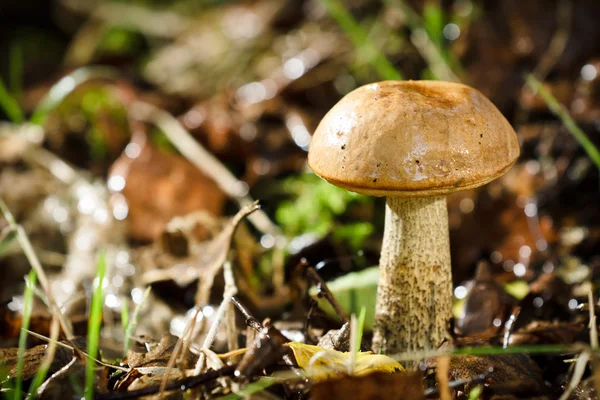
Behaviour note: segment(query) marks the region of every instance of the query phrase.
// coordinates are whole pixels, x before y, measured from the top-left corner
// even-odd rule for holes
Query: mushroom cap
[[[346,95],[324,117],[313,135],[308,156],[308,164],[316,174],[333,184],[358,193],[376,196],[419,197],[442,195],[483,185],[503,175],[517,159],[520,153],[518,139],[510,124],[493,104],[477,90],[462,84],[437,81],[386,81],[362,86]]]

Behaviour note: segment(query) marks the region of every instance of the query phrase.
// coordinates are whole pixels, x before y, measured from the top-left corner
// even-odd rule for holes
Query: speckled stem
[[[377,298],[377,308],[373,342],[374,352],[382,351],[388,354],[418,350],[436,349],[447,336],[447,326],[451,313],[452,289],[447,207],[445,196],[421,198],[387,198],[384,236],[380,261],[380,274]]]

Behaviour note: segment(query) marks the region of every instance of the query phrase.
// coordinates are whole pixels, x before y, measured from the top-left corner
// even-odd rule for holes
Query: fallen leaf
[[[215,215],[220,215],[225,200],[225,196],[216,183],[201,172],[191,163],[181,156],[164,151],[147,142],[145,134],[134,136],[131,143],[136,145],[140,150],[133,159],[131,152],[124,152],[118,160],[112,166],[108,179],[118,181],[118,177],[124,179],[124,185],[121,192],[127,201],[129,209],[127,218],[130,234],[134,239],[150,241],[156,239],[163,231],[165,226],[173,217],[183,215],[200,210],[205,210]]]
[[[311,400],[326,400],[348,398],[355,400],[369,400],[380,399],[397,400],[406,399],[417,400],[424,399],[424,392],[421,373],[417,372],[413,373],[392,373],[378,372],[363,376],[348,376],[338,379],[329,380],[317,383],[312,387],[311,396]]]
[[[128,365],[133,368],[144,367],[151,367],[153,366],[162,367],[166,366],[169,361],[178,339],[176,336],[166,333],[162,337],[159,343],[154,345],[148,353],[141,353],[130,350],[128,351],[127,360]],[[183,368],[193,368],[198,357],[191,352],[187,352],[186,357],[180,361]]]
[[[298,366],[304,369],[314,379],[319,380],[346,375],[348,370],[347,366],[349,362],[351,353],[325,349],[321,347],[294,342],[286,344],[292,349]],[[371,352],[358,352],[356,355],[356,364],[354,369],[355,375],[360,376],[375,372],[386,372],[391,373],[405,370],[400,363],[387,356],[375,354]]]
[[[532,321],[527,325],[511,335],[509,339],[509,345],[513,346],[539,344],[571,344],[576,342],[580,333],[587,327],[583,322],[558,322]]]
[[[26,349],[23,361],[22,379],[26,381],[34,377],[40,364],[43,362],[48,345],[40,345],[27,350]],[[4,367],[7,368],[7,375],[14,378],[17,374],[18,348],[0,349],[0,359]],[[57,347],[55,355],[49,369],[50,374],[59,370],[69,363],[73,356],[73,351],[62,347]]]
[[[485,391],[492,397],[485,397],[497,400],[501,399],[506,400],[522,398],[545,398],[546,390],[541,370],[529,356],[524,354],[517,354],[513,355],[483,356],[466,355],[452,357],[450,361],[450,376],[452,380],[470,380],[478,376],[485,376]],[[466,383],[462,389],[455,388],[468,394],[478,384]],[[437,363],[436,359],[431,359],[427,361],[428,367],[434,367]]]

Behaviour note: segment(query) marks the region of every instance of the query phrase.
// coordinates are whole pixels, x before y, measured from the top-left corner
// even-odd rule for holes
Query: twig
[[[209,382],[219,378],[232,375],[237,367],[235,364],[230,366],[227,366],[215,371],[209,371],[201,375],[193,376],[172,382],[168,383],[165,388],[167,391],[179,389],[183,391]],[[126,392],[104,393],[95,395],[93,399],[100,400],[117,400],[135,398],[158,393],[162,390],[160,386],[154,386],[142,389]]]
[[[595,313],[595,309],[596,303],[595,303],[592,289],[590,288],[588,292],[589,314],[590,344],[593,350],[598,348],[598,333]],[[600,393],[600,364],[597,355],[594,355],[591,361],[591,364],[593,368],[593,380],[594,386],[596,393]]]
[[[28,396],[27,394],[26,400],[30,400],[37,396],[37,390],[44,381],[55,355],[57,344],[57,340],[60,329],[57,317],[53,316],[50,327],[50,340],[43,360],[39,367],[34,379],[30,386]]]
[[[332,306],[337,314],[342,318],[345,323],[349,321],[347,316],[327,286],[325,282],[321,277],[316,271],[314,267],[308,263],[304,258],[299,262],[306,267],[306,273],[308,277],[312,280],[317,283],[319,291],[323,293],[328,301]]]
[[[186,340],[191,340],[191,336],[193,331],[195,327],[195,322],[200,312],[200,308],[196,306],[196,311],[192,317],[192,321],[187,324],[182,335],[177,342],[167,365],[167,370],[163,377],[161,381],[159,392],[159,399],[162,399],[165,391],[169,385],[168,382],[169,377],[178,357],[183,345]],[[189,334],[190,338],[187,337]]]
[[[154,124],[160,128],[175,147],[193,164],[216,183],[225,194],[237,201],[241,208],[255,202],[247,193],[247,185],[238,179],[213,155],[194,139],[179,121],[170,114],[148,103],[137,101],[131,106],[131,111],[134,118]],[[258,230],[272,235],[277,238],[281,236],[280,230],[268,217],[262,210],[248,218]]]
[[[57,340],[51,337],[49,338],[37,333],[30,330],[25,330],[28,334],[37,338],[48,342],[55,345],[72,351],[76,351],[76,348],[70,345]],[[79,351],[84,357],[94,361],[99,364],[108,368],[119,370],[126,372],[130,372],[130,368],[127,368],[111,364],[105,363],[91,356],[83,351]]]
[[[217,354],[217,356],[221,359],[225,359],[229,358],[234,357],[245,354],[249,349],[249,348],[245,347],[247,348],[242,348],[231,351],[230,351],[226,353]]]
[[[598,334],[596,322],[595,309],[595,304],[592,290],[590,287],[588,293],[589,315],[589,320],[590,318],[589,324],[590,344],[592,349],[598,349]]]
[[[450,361],[450,357],[446,356],[437,357],[436,376],[438,382],[438,386],[440,393],[440,400],[452,400],[451,389],[449,383],[449,375]]]
[[[233,296],[231,300],[232,302],[245,317],[246,318],[245,323],[257,332],[260,332],[263,328],[263,326],[249,311],[237,298],[238,297]]]
[[[22,248],[25,255],[38,277],[40,284],[44,290],[48,300],[52,313],[56,315],[67,340],[71,341],[74,336],[70,325],[62,313],[55,300],[52,294],[52,290],[44,270],[35,253],[27,235],[21,225],[17,224],[12,214],[3,200],[0,197],[0,208],[9,225],[17,234],[17,239]],[[78,348],[77,352],[82,352]]]
[[[580,354],[575,365],[575,369],[573,373],[572,377],[566,390],[561,396],[559,400],[567,400],[572,392],[577,386],[581,380],[585,371],[586,367],[591,355],[589,351],[585,351]]]
[[[235,351],[239,348],[238,341],[238,333],[236,329],[236,323],[235,308],[233,304],[231,304],[231,299],[238,293],[238,289],[235,283],[233,272],[229,261],[224,268],[225,284],[224,293],[234,293],[227,301],[225,316],[227,335],[228,348],[229,352]],[[235,361],[237,361],[237,357],[233,356]]]
[[[223,296],[223,300],[215,316],[215,320],[210,329],[200,350],[201,353],[196,365],[194,373],[199,374],[204,367],[205,358],[203,355],[202,351],[210,349],[214,341],[219,326],[231,301],[231,298],[237,294],[237,288],[235,284],[230,262],[226,262],[224,265],[224,270],[225,288]]]
[[[448,385],[450,389],[458,388],[467,384],[479,384],[483,383],[487,380],[488,376],[483,374],[470,378],[450,381]],[[439,388],[433,387],[435,388],[429,388],[425,390],[424,395],[427,398],[435,398],[439,397],[440,392]]]
[[[124,354],[126,357],[129,347],[130,339],[135,331],[136,326],[140,311],[151,291],[151,286],[148,286],[144,292],[142,298],[135,308],[132,315],[131,319],[127,325],[125,332]]]
[[[509,346],[510,336],[511,336],[514,325],[515,322],[519,315],[521,310],[521,306],[515,306],[513,309],[509,318],[505,323],[504,325],[503,346],[503,348],[507,348]]]
[[[233,236],[237,227],[244,218],[250,215],[261,208],[257,201],[243,207],[229,222],[225,228],[221,232],[218,237],[213,240],[212,248],[209,248],[203,256],[213,258],[211,264],[203,268],[203,276],[198,282],[198,289],[196,295],[196,306],[203,306],[208,302],[210,293],[215,277],[219,272],[227,258]],[[210,254],[211,251],[216,254]]]

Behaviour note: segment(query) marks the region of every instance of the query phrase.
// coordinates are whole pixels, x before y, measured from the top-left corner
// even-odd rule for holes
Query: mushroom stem
[[[385,226],[380,263],[380,275],[377,296],[377,310],[374,330],[373,349],[376,353],[380,351],[390,354],[408,351],[434,349],[438,347],[447,336],[447,325],[451,315],[452,285],[447,206],[445,196],[408,198],[387,197]]]

